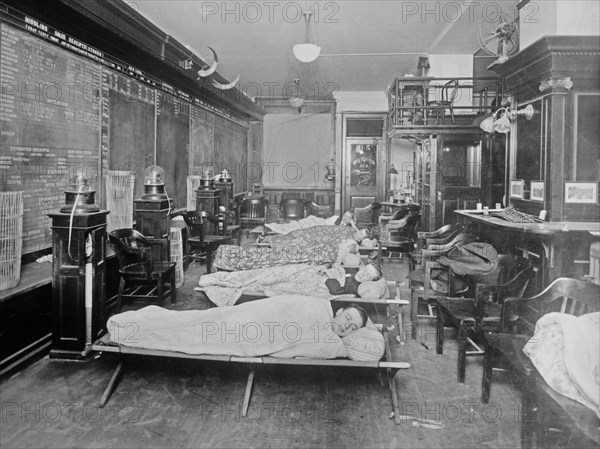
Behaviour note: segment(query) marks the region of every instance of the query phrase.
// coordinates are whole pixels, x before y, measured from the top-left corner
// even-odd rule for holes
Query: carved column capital
[[[560,88],[564,88],[568,90],[572,89],[573,83],[570,77],[566,77],[562,78],[556,77],[552,77],[547,80],[542,81],[538,89],[543,92],[549,89]]]

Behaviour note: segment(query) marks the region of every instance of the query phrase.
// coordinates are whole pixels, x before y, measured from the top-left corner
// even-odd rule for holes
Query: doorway
[[[344,141],[343,160],[342,207],[342,211],[358,207],[364,207],[376,201],[381,200],[385,183],[385,156],[383,136],[384,117],[379,115],[364,117],[344,117]]]

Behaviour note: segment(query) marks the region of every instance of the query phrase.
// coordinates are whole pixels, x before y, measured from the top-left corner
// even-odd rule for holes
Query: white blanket
[[[267,223],[266,226],[272,231],[281,234],[286,234],[295,230],[302,229],[318,225],[334,225],[339,218],[337,215],[327,218],[322,218],[311,215],[301,220],[281,224],[277,223]]]
[[[558,392],[591,408],[600,418],[600,371],[600,312],[595,312],[577,317],[569,314],[559,313],[549,313],[541,317],[536,324],[536,331],[534,335],[525,346],[523,350],[533,363],[548,385]]]
[[[330,303],[321,299],[297,295],[288,295],[249,302],[233,307],[222,307],[203,310],[174,311],[155,306],[149,306],[136,311],[125,312],[113,316],[108,320],[107,327],[113,342],[132,347],[197,354],[245,356],[304,357],[322,359],[346,357],[346,351],[342,340],[332,330],[331,324],[333,315]]]
[[[243,293],[270,296],[301,293],[308,296],[326,299],[333,298],[325,284],[326,278],[333,277],[343,284],[344,270],[338,268],[335,273],[330,269],[325,277],[319,273],[323,268],[319,266],[303,264],[293,264],[266,268],[229,272],[219,272],[202,275],[199,281],[199,287],[203,289],[208,298],[219,307],[234,305]]]

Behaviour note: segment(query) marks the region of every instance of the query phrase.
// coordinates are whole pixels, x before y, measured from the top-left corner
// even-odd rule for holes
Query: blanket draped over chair
[[[578,317],[564,313],[551,312],[543,316],[536,322],[536,332],[523,349],[525,353],[531,360],[548,385],[558,392],[589,407],[600,417],[600,410],[599,406],[600,398],[600,312],[585,314]]]
[[[342,340],[332,329],[333,312],[329,301],[298,295],[286,295],[254,301],[231,307],[224,307],[201,310],[174,311],[155,306],[149,306],[139,310],[121,313],[111,317],[107,324],[112,342],[131,347],[196,354],[247,356],[262,356],[267,355],[284,358],[303,357],[322,359],[346,357],[346,351]]]

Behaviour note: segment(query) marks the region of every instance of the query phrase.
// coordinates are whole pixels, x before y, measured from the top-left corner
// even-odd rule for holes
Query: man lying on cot
[[[334,278],[328,278],[325,282],[325,284],[332,295],[342,295],[349,294],[360,298],[359,290],[361,283],[368,281],[376,281],[382,278],[382,270],[377,264],[371,263],[367,263],[369,264],[360,266],[355,274],[346,274],[344,285],[342,286],[338,280]],[[327,275],[327,273],[323,271],[322,275]]]
[[[261,243],[299,241],[329,243],[336,242],[338,243],[344,240],[353,239],[359,242],[366,238],[371,238],[371,231],[368,229],[357,230],[349,226],[336,226],[319,225],[308,228],[300,229],[284,234],[269,235],[264,237]]]
[[[108,321],[107,326],[112,342],[131,347],[196,354],[242,356],[304,357],[322,359],[349,357],[346,347],[350,344],[357,345],[351,336],[358,330],[368,326],[364,331],[372,338],[368,332],[374,331],[378,346],[377,360],[383,355],[383,338],[368,319],[365,311],[359,306],[353,305],[340,309],[334,314],[332,303],[322,299],[297,295],[282,295],[248,302],[239,305],[199,310],[176,311],[153,306],[114,315]]]

